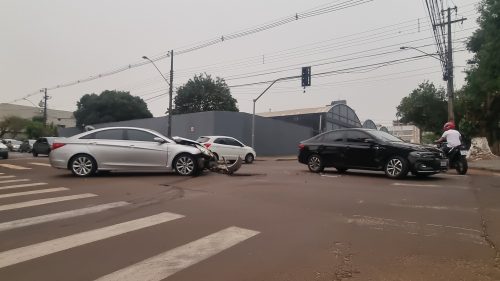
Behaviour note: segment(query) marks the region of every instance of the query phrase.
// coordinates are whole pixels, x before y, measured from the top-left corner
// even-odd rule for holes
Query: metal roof
[[[281,111],[257,113],[257,115],[264,117],[289,116],[292,115],[301,115],[308,114],[321,113],[325,113],[329,112],[331,108],[337,105],[336,103],[336,105],[332,105],[323,107],[309,108],[297,109]]]

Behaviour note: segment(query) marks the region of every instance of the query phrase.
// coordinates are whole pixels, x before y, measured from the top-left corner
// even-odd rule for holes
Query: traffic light
[[[310,86],[311,84],[311,67],[309,66],[307,67],[302,67],[302,80],[301,78],[302,83],[302,87]]]

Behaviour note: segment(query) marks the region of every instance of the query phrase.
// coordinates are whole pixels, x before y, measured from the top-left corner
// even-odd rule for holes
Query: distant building
[[[312,129],[315,135],[327,131],[343,128],[362,127],[362,125],[357,115],[353,109],[347,105],[345,100],[341,100],[337,101],[334,101],[328,106],[312,108],[306,108],[282,111],[258,113],[259,116],[285,121],[310,128]]]
[[[404,124],[393,123],[394,126],[391,126],[387,128],[389,132],[390,133],[395,136],[400,138],[405,141],[413,143],[421,143],[420,134],[420,129],[414,125]]]
[[[15,116],[31,120],[34,116],[43,116],[43,109],[38,107],[19,105],[16,104],[0,103],[0,120],[8,116]],[[52,123],[59,127],[74,127],[76,124],[76,120],[73,115],[73,112],[69,111],[56,110],[52,109],[47,109],[47,122],[48,124]]]

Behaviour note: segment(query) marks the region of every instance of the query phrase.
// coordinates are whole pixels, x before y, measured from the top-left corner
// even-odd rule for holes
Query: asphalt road
[[[249,280],[500,280],[500,174],[472,171],[466,176],[459,176],[451,172],[424,179],[389,180],[381,173],[347,171],[345,175],[329,169],[322,174],[313,174],[296,161],[278,161],[267,159],[244,165],[233,177],[206,172],[198,177],[181,177],[171,173],[114,173],[88,178],[75,178],[67,171],[50,168],[46,157],[33,157],[13,153],[10,160],[0,160],[0,280],[62,280],[213,280],[222,281]]]

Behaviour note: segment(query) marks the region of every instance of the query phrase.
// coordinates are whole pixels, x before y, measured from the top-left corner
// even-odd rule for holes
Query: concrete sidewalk
[[[499,172],[500,174],[500,157],[495,158],[497,159],[491,159],[477,160],[473,161],[469,160],[468,163],[470,169],[477,169],[490,171],[495,172]],[[290,155],[288,156],[268,156],[260,157],[255,161],[297,161],[297,156],[295,155]]]
[[[478,169],[491,171],[496,172],[500,172],[500,157],[495,158],[497,159],[486,159],[482,160],[470,161],[468,163],[470,169]]]

